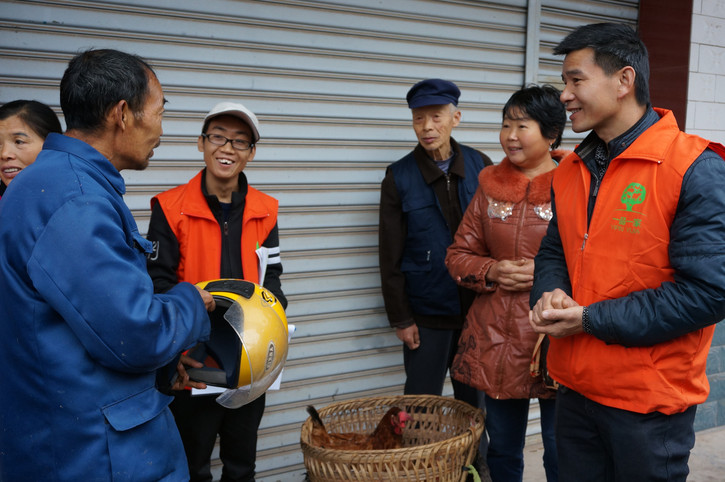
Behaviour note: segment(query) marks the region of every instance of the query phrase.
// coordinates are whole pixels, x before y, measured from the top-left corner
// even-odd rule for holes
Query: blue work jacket
[[[187,466],[180,438],[167,405],[172,399],[155,389],[155,370],[171,362],[177,354],[209,335],[209,320],[195,286],[184,282],[165,294],[154,295],[152,282],[146,271],[145,254],[152,245],[140,236],[135,222],[122,197],[126,189],[122,176],[104,156],[83,141],[51,133],[35,163],[26,168],[11,184],[0,202],[0,339],[0,364],[4,371],[0,400],[0,481],[125,481],[188,480]]]

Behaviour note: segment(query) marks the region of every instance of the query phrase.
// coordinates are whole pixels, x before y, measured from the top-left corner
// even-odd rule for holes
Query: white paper
[[[191,396],[203,395],[207,395],[218,394],[222,393],[227,390],[227,388],[208,385],[206,389],[202,389],[194,388],[191,389]]]
[[[259,282],[257,283],[261,286],[265,285],[264,284],[264,278],[265,278],[269,255],[269,248],[262,246],[255,250],[259,261],[258,266]]]
[[[279,390],[281,385],[282,376],[284,372],[283,368],[279,375],[276,379],[268,389],[268,391],[271,390]]]

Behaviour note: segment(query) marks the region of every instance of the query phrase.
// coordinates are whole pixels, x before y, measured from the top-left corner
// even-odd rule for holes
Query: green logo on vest
[[[631,182],[625,189],[622,194],[621,198],[621,202],[626,205],[626,211],[633,211],[633,207],[638,204],[642,204],[645,200],[646,196],[646,190],[644,186],[635,182]]]
[[[644,220],[639,216],[646,216],[641,212],[635,211],[634,207],[645,202],[646,194],[646,189],[641,183],[631,182],[627,186],[623,191],[620,199],[621,203],[625,205],[625,209],[616,209],[623,214],[616,214],[612,220],[615,223],[610,226],[612,230],[624,233],[637,235],[640,234],[640,228]]]

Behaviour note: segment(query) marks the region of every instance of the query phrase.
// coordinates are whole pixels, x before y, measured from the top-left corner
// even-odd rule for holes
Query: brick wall
[[[684,129],[689,133],[696,134],[714,141],[725,144],[725,0],[694,0],[691,37],[690,70],[688,89],[687,121]]]

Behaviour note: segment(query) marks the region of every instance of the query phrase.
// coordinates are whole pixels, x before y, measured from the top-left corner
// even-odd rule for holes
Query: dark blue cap
[[[452,82],[441,79],[426,79],[415,84],[408,92],[406,97],[410,109],[432,105],[453,104],[457,106],[460,95],[460,89]]]

